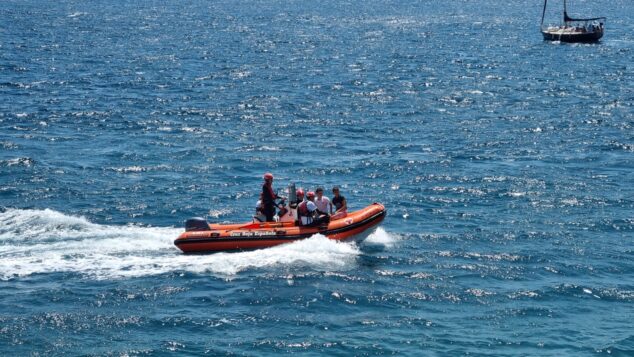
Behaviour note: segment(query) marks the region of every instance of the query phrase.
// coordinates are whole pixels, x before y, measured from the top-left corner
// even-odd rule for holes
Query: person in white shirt
[[[315,192],[316,193],[315,204],[317,207],[317,209],[323,213],[328,214],[332,214],[333,212],[332,205],[328,197],[324,196],[323,195],[323,189],[322,187],[318,187]]]
[[[263,211],[262,199],[262,195],[260,192],[260,197],[256,204],[255,210],[254,221],[261,222],[265,222],[266,220],[266,216]]]
[[[301,225],[305,226],[309,225],[313,223],[314,214],[317,209],[317,207],[314,202],[314,192],[307,192],[307,200],[300,203],[297,210],[298,216],[300,219]]]
[[[315,193],[311,191],[306,194],[307,200],[299,204],[297,212],[300,219],[301,225],[306,226],[314,226],[329,222],[329,216],[320,211],[317,207],[314,201],[315,199]]]

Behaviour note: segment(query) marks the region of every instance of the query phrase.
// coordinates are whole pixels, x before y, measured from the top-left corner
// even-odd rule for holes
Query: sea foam
[[[173,244],[174,239],[182,232],[182,228],[103,225],[92,223],[84,217],[70,216],[50,209],[40,210],[7,209],[0,214],[0,279],[4,280],[36,274],[59,273],[75,273],[96,279],[136,277],[169,273],[186,273],[208,274],[230,277],[249,269],[265,269],[273,267],[296,266],[328,271],[342,269],[353,265],[356,258],[360,253],[359,248],[353,243],[344,243],[331,240],[319,234],[307,239],[266,249],[244,252],[197,255],[184,255]]]
[[[364,240],[364,244],[377,245],[382,245],[388,247],[392,246],[399,240],[399,236],[385,231],[382,227],[378,227],[377,229]]]

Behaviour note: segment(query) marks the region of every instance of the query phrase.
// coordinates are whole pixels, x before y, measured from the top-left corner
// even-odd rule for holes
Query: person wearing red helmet
[[[300,220],[301,225],[307,226],[312,225],[317,225],[328,222],[328,217],[325,213],[320,211],[317,207],[314,201],[315,199],[315,193],[311,191],[306,194],[307,200],[301,203],[298,207],[298,216]]]
[[[272,186],[273,179],[273,175],[270,173],[265,173],[263,176],[264,182],[262,186],[262,210],[265,216],[267,222],[273,222],[275,213],[275,201],[273,201],[279,197],[275,193]]]
[[[296,190],[296,200],[292,202],[290,202],[292,207],[295,208],[304,201],[304,193],[303,189],[300,188]]]
[[[301,225],[307,226],[312,224],[314,219],[314,214],[317,209],[317,207],[314,202],[314,198],[315,196],[314,192],[311,191],[306,194],[307,200],[300,203],[297,210]]]

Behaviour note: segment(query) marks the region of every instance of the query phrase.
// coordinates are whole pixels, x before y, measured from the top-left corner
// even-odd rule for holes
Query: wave
[[[85,12],[74,12],[74,13],[67,15],[67,17],[72,18],[74,18],[87,15],[89,13]]]
[[[212,274],[229,278],[245,270],[254,269],[298,266],[331,271],[352,266],[361,252],[355,243],[344,243],[331,240],[321,235],[316,235],[308,239],[261,250],[233,253],[219,253],[207,255],[183,255],[173,244],[174,239],[182,232],[182,228],[104,225],[92,223],[84,217],[71,216],[52,210],[7,209],[0,213],[0,280],[7,280],[39,274],[58,273],[74,273],[94,279],[115,279],[174,273]],[[385,242],[391,241],[388,234],[382,230],[367,238]]]
[[[8,167],[17,166],[30,167],[34,165],[35,164],[34,160],[28,157],[20,157],[18,158],[11,159],[5,160],[0,160],[0,167],[4,166]]]
[[[363,242],[364,245],[381,245],[387,247],[392,247],[401,238],[397,235],[386,232],[382,227],[378,227],[375,231],[368,236]]]

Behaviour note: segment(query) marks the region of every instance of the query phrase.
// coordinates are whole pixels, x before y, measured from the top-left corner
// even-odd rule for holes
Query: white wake
[[[392,247],[400,239],[399,236],[392,233],[389,233],[382,228],[383,227],[379,227],[364,240],[364,244],[371,245],[382,245],[386,247]]]
[[[58,273],[76,273],[95,279],[104,279],[137,277],[175,272],[186,272],[230,276],[249,269],[291,266],[302,266],[323,270],[336,270],[353,265],[361,250],[353,243],[343,243],[330,240],[319,234],[305,240],[261,250],[235,253],[220,253],[205,255],[184,255],[173,244],[174,239],[182,232],[181,228],[102,225],[89,222],[86,218],[66,215],[49,209],[37,210],[8,209],[0,213],[0,281],[37,274]]]

